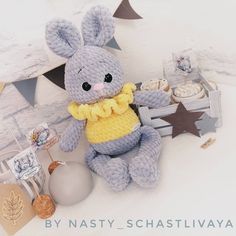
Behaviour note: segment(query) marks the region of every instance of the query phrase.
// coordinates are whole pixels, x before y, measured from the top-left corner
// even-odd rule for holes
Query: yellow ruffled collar
[[[112,114],[121,114],[125,112],[129,107],[129,106],[133,101],[133,93],[136,89],[136,88],[135,84],[131,83],[126,83],[119,94],[112,98],[108,98],[93,104],[79,104],[75,102],[71,102],[68,107],[69,112],[75,119],[80,120],[84,120],[86,119],[90,121],[96,121],[100,118],[104,118],[108,117]]]

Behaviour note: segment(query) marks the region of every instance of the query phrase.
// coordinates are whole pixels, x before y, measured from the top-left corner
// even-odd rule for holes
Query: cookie
[[[142,83],[141,88],[141,90],[152,91],[162,90],[168,93],[172,93],[172,92],[169,85],[167,80],[165,79],[159,79],[157,80],[152,80]]]
[[[200,84],[194,83],[188,83],[186,84],[177,86],[173,91],[173,93],[172,97],[175,102],[192,101],[196,99],[199,99],[204,97],[205,96],[205,92],[203,88]]]
[[[195,95],[196,95],[201,92],[202,88],[203,87],[199,84],[195,84],[189,83],[190,84],[186,84],[178,86],[175,88],[173,94],[178,97],[186,98],[187,97],[191,97]]]
[[[45,194],[46,195],[41,195],[37,196],[33,203],[33,209],[34,209],[36,214],[42,219],[46,219],[50,217],[54,214],[56,208],[54,202],[50,196]]]
[[[49,165],[48,170],[49,174],[51,175],[54,170],[60,165],[63,163],[59,161],[54,161]]]

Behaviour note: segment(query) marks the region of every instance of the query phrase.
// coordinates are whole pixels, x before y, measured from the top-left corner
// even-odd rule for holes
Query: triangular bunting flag
[[[35,102],[35,91],[37,82],[37,78],[32,78],[34,79],[28,79],[26,80],[13,82],[14,85],[17,89],[27,101],[28,102],[33,106],[34,106]]]
[[[119,6],[115,12],[113,16],[117,18],[126,19],[142,19],[142,17],[135,12],[129,2],[129,0],[122,0],[121,4]]]
[[[64,80],[64,73],[65,69],[65,65],[66,64],[62,65],[44,74],[45,77],[55,84],[63,89],[65,89]]]
[[[113,48],[118,50],[122,50],[121,49],[117,42],[115,38],[114,37],[105,45],[108,47]]]

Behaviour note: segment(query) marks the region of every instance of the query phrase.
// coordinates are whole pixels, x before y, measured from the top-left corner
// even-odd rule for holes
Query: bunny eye
[[[91,85],[87,82],[84,82],[82,85],[83,90],[88,91],[91,89]]]
[[[112,75],[109,73],[105,75],[104,82],[110,83],[112,80]]]

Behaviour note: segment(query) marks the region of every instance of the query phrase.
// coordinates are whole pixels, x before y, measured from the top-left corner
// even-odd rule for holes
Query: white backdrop
[[[235,235],[236,209],[235,201],[236,195],[235,182],[236,178],[235,165],[235,148],[236,114],[235,110],[236,92],[234,86],[220,85],[222,92],[223,127],[217,130],[217,134],[208,134],[201,139],[188,134],[184,134],[173,140],[169,137],[163,139],[163,149],[160,162],[161,176],[158,188],[151,190],[144,190],[132,184],[126,191],[119,193],[114,193],[106,187],[104,180],[94,174],[95,188],[91,195],[83,203],[68,207],[58,206],[57,211],[52,219],[69,218],[75,219],[88,218],[114,218],[120,227],[126,218],[141,218],[208,219],[231,219],[234,224],[234,229],[189,229],[181,228],[149,230],[143,229],[124,229],[123,231],[97,228],[87,230],[73,229],[69,230],[65,225],[60,228],[46,229],[43,221],[36,217],[19,232],[17,236],[77,235],[94,235],[98,236],[111,235],[169,235],[179,236],[186,235],[198,236]],[[207,77],[219,81],[235,84],[236,72],[236,33],[234,26],[236,19],[236,0],[130,0],[133,7],[144,19],[135,21],[121,20],[116,19],[117,27],[115,36],[122,50],[121,52],[112,50],[120,59],[125,71],[127,80],[141,81],[158,76],[162,73],[162,63],[163,59],[170,56],[171,52],[189,48],[193,48]],[[57,15],[71,20],[78,26],[85,11],[92,5],[102,2],[114,12],[121,0],[0,0],[0,81],[12,81],[38,75],[63,63],[64,59],[58,57],[49,52],[44,42],[44,26],[47,21]],[[64,130],[64,125],[57,120],[64,120],[66,108],[59,104],[54,110],[46,105],[56,100],[62,102],[67,96],[59,89],[42,77],[37,86],[36,100],[38,104],[43,106],[39,109],[32,108],[23,100],[15,97],[16,91],[11,85],[6,88],[0,99],[0,127],[2,124],[1,115],[9,114],[10,119],[15,118],[22,131],[46,117],[47,121],[56,125],[57,129]],[[78,148],[71,154],[62,153],[57,146],[53,147],[52,154],[57,159],[81,161],[87,144],[83,138]],[[216,144],[204,151],[199,146],[210,137],[216,137]],[[24,112],[14,115],[10,115],[15,111],[16,99],[20,108],[24,108]],[[48,161],[45,153],[41,153],[39,158],[47,169]],[[12,104],[6,106],[4,102],[9,102],[7,95],[12,96]],[[1,228],[0,235],[5,235]]]
[[[232,64],[231,71],[235,76],[236,47],[234,46],[236,41],[236,33],[235,28],[236,16],[235,12],[236,6],[236,0],[130,0],[132,7],[144,18],[140,20],[133,21],[116,19],[116,31],[115,36],[122,50],[121,52],[112,50],[121,60],[126,74],[127,80],[139,81],[158,76],[162,70],[162,62],[164,58],[170,57],[171,52],[182,50],[188,48],[192,48],[198,52],[204,52],[204,61],[215,61],[211,64],[210,69],[216,70],[220,67],[224,68],[225,64],[222,62],[222,58]],[[122,0],[23,0],[19,1],[15,0],[1,0],[0,19],[0,81],[12,81],[32,77],[38,75],[63,63],[64,59],[58,57],[49,52],[44,39],[45,22],[54,17],[63,17],[73,21],[76,25],[80,26],[81,18],[89,7],[96,4],[103,4],[109,7],[113,13]]]

